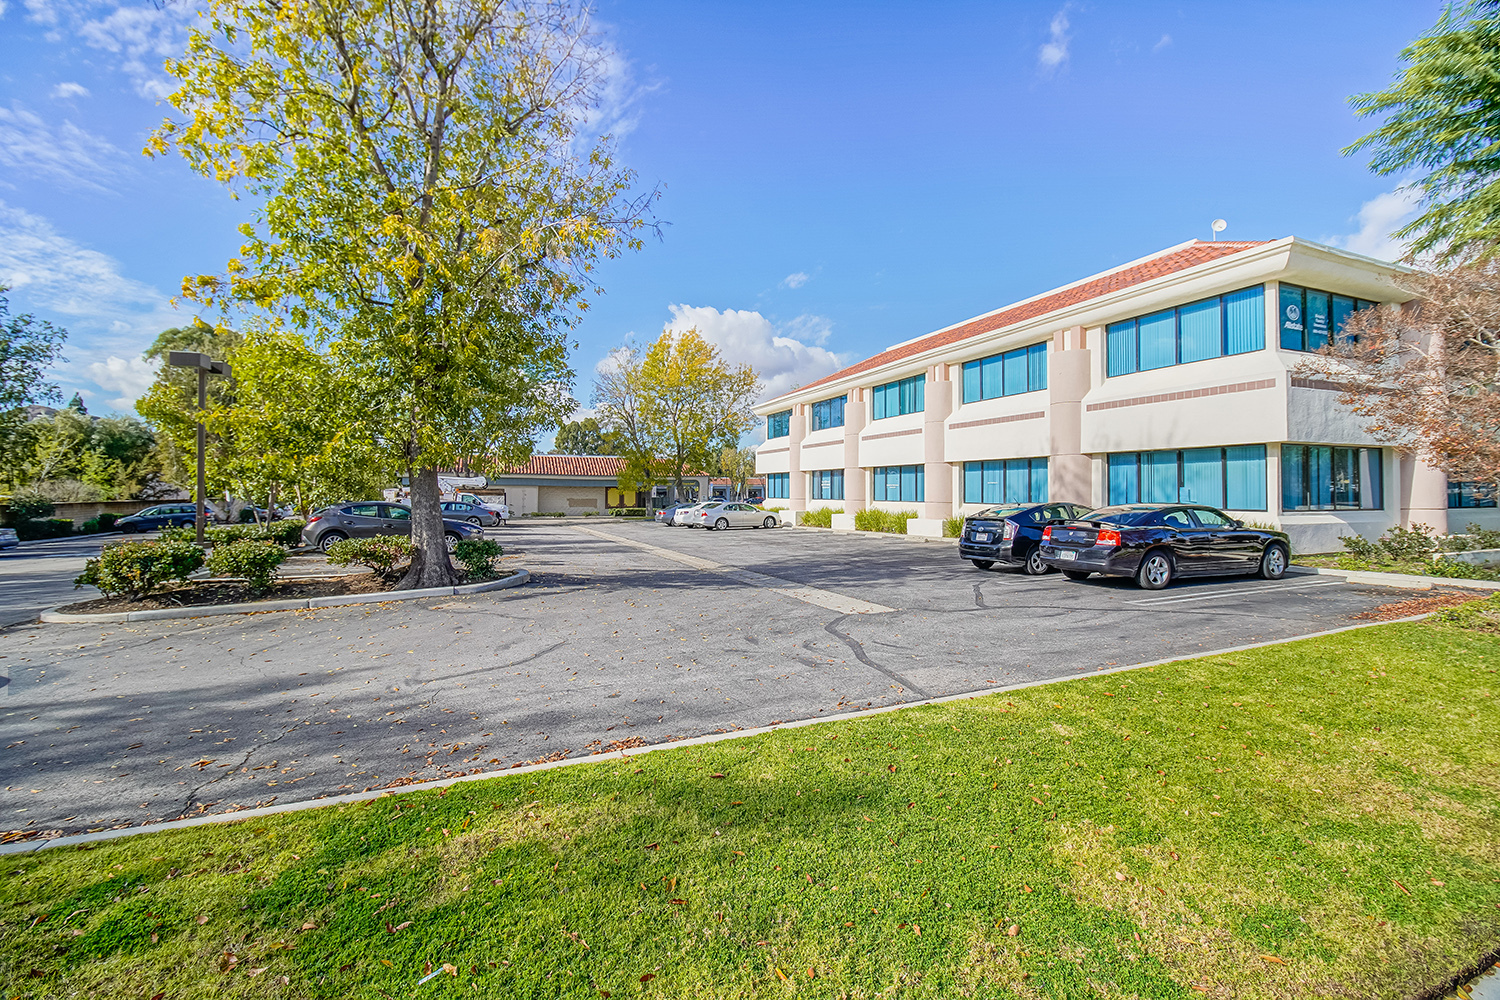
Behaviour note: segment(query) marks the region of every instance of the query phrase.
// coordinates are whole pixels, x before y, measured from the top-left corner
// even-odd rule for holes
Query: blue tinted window
[[[1224,486],[1223,449],[1218,448],[1184,450],[1181,454],[1181,486],[1177,499],[1182,502],[1204,503],[1219,506],[1224,506]]]
[[[1169,310],[1143,317],[1138,320],[1138,346],[1140,370],[1151,370],[1174,365],[1176,361],[1176,311]]]
[[[1224,508],[1232,510],[1265,510],[1267,506],[1266,473],[1266,450],[1264,445],[1231,446],[1225,449],[1225,495]]]
[[[1221,314],[1222,307],[1220,298],[1215,298],[1183,306],[1178,309],[1180,363],[1187,363],[1221,356],[1223,352]]]
[[[981,363],[981,397],[986,399],[998,397],[1003,394],[1002,365],[1002,355],[984,359]]]
[[[1035,391],[1047,388],[1047,348],[1045,343],[1033,345],[1027,349],[1028,379],[1028,391]]]
[[[1350,448],[1310,445],[1282,445],[1281,469],[1284,510],[1355,509],[1383,509],[1383,451],[1377,448]]]
[[[924,410],[924,392],[925,376],[915,376],[909,378],[875,387],[872,393],[872,419],[879,419],[918,412]],[[965,370],[965,399],[968,400],[968,369],[966,365]]]
[[[1139,456],[1135,453],[1125,453],[1108,455],[1108,474],[1109,478],[1108,501],[1109,505],[1120,505],[1138,503],[1140,499],[1139,478]]]
[[[1105,340],[1107,377],[1264,349],[1264,293],[1262,285],[1248,288],[1150,315],[1107,325]]]
[[[1231,510],[1266,510],[1266,453],[1263,445],[1112,454],[1108,456],[1108,504],[1193,502]]]
[[[1448,485],[1448,507],[1452,509],[1465,509],[1492,508],[1497,506],[1495,487],[1472,482],[1450,481]]]
[[[973,462],[965,462],[963,468],[964,502],[973,504],[1026,503],[1045,502],[1048,498],[1048,458],[1032,458]]]
[[[809,499],[832,500],[844,500],[844,473],[841,469],[814,472],[810,474],[810,486]]]
[[[844,425],[844,418],[845,396],[841,396],[815,403],[812,407],[812,427],[813,431],[836,427]]]
[[[963,364],[963,401],[967,403],[977,401],[983,398],[981,388],[981,363],[977,361]]]
[[[872,470],[873,487],[872,500],[895,502],[921,502],[924,498],[925,467],[920,465],[909,465],[896,467],[877,467]]]
[[[1305,350],[1304,289],[1283,283],[1279,290],[1279,302],[1280,346],[1285,349],[1296,350]]]
[[[1135,319],[1123,322],[1112,324],[1107,327],[1106,341],[1107,363],[1107,375],[1111,377],[1134,372],[1139,369],[1137,353],[1136,330]]]
[[[1331,296],[1325,292],[1307,290],[1305,294],[1305,318],[1307,351],[1320,350],[1328,345],[1330,335],[1330,322],[1329,309]]]
[[[1223,295],[1224,306],[1226,354],[1233,355],[1262,350],[1265,345],[1264,331],[1265,321],[1264,290],[1261,285]]]
[[[766,492],[767,498],[777,498],[784,499],[789,498],[789,488],[790,478],[789,473],[771,473],[767,475]]]
[[[789,425],[791,410],[771,414],[767,419],[767,439],[789,435]]]
[[[1040,390],[1047,388],[1046,367],[1047,363],[1046,344],[1042,343],[965,364],[963,368],[964,387],[963,398],[965,403]]]

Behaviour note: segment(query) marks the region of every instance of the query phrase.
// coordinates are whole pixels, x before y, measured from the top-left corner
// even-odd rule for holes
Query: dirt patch
[[[371,572],[331,579],[313,580],[290,580],[274,584],[267,594],[252,594],[243,582],[203,582],[155,594],[137,602],[124,597],[105,597],[64,606],[57,610],[66,613],[103,613],[189,607],[203,607],[257,601],[268,601],[374,593],[390,590],[392,586]]]
[[[1444,591],[1437,594],[1381,605],[1371,610],[1356,614],[1350,617],[1358,620],[1377,621],[1387,621],[1457,606],[1484,599],[1486,595],[1477,594],[1472,592]]]

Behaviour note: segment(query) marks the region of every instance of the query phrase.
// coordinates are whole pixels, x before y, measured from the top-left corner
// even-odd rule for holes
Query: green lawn
[[[722,997],[956,997],[1414,997],[1500,945],[1500,636],[1436,623],[1408,623],[900,713],[396,796],[374,802],[6,858],[0,900],[3,997]]]

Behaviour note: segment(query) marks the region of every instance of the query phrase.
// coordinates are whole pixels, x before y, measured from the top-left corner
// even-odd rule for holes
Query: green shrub
[[[860,530],[899,534],[906,534],[907,529],[906,520],[918,516],[917,511],[905,511],[891,512],[871,508],[855,513],[855,527]]]
[[[1474,523],[1470,523],[1463,534],[1442,536],[1438,541],[1440,551],[1457,552],[1479,549],[1500,548],[1500,530],[1486,529]]]
[[[304,521],[288,519],[264,524],[244,524],[208,527],[205,531],[205,539],[215,544],[220,544],[243,540],[268,541],[287,547],[293,547],[300,544],[301,534],[305,525]]]
[[[16,524],[23,521],[49,518],[55,511],[55,505],[52,500],[38,493],[31,492],[13,496],[9,503],[10,516]]]
[[[531,512],[521,515],[525,517],[563,517],[566,515],[562,512]]]
[[[965,519],[961,516],[955,516],[944,519],[943,524],[943,537],[950,538],[957,538],[961,536]]]
[[[207,565],[212,575],[244,578],[251,592],[262,593],[269,590],[280,565],[287,557],[287,550],[276,543],[265,540],[241,539],[232,542],[216,544],[207,558]]]
[[[644,517],[648,516],[648,511],[644,508],[617,508],[612,511],[612,515],[618,517]]]
[[[1341,536],[1339,540],[1348,554],[1359,559],[1372,560],[1378,558],[1382,551],[1378,542],[1373,542],[1358,535],[1350,535],[1348,536]]]
[[[96,516],[95,520],[98,522],[100,531],[113,531],[121,515],[113,513],[105,512]]]
[[[493,540],[479,539],[465,539],[457,542],[453,550],[453,557],[465,567],[469,577],[476,580],[486,579],[494,575],[494,561],[503,554],[503,547]]]
[[[138,600],[172,582],[182,582],[204,564],[204,552],[189,541],[130,541],[105,547],[98,558],[87,560],[83,573],[75,579],[75,589],[91,584],[108,596],[127,595],[133,600]]]
[[[73,523],[66,519],[56,519],[34,520],[17,520],[14,525],[19,540],[27,541],[65,537],[73,533]]]
[[[342,539],[329,546],[326,553],[330,564],[341,565],[356,564],[365,565],[383,577],[389,577],[396,566],[410,557],[411,549],[410,537],[403,536],[376,536],[378,537]]]
[[[825,507],[806,511],[799,514],[797,523],[807,526],[832,528],[832,515],[845,513],[843,508],[829,508]]]
[[[196,528],[191,526],[162,528],[157,539],[163,541],[183,541],[196,543]]]
[[[1417,524],[1410,528],[1394,527],[1379,540],[1379,545],[1392,559],[1399,560],[1424,558],[1432,554],[1437,548],[1437,543],[1432,536],[1432,529],[1424,524]]]
[[[259,532],[259,526],[252,524],[237,524],[224,526],[219,525],[207,526],[205,530],[205,541],[215,545],[222,545],[241,540],[255,539]]]
[[[270,522],[263,526],[259,537],[289,548],[301,545],[302,533],[306,525],[305,520],[289,518]]]

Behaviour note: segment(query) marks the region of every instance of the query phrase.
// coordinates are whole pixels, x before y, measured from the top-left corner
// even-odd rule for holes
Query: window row
[[[812,430],[814,431],[841,426],[845,425],[845,410],[846,396],[840,396],[814,403],[811,408]]]
[[[844,500],[844,473],[843,469],[833,470],[815,471],[810,473],[809,492],[809,500]]]
[[[919,375],[875,387],[872,391],[872,419],[880,419],[924,411],[924,392],[925,376]]]
[[[1448,485],[1448,505],[1449,509],[1493,508],[1497,506],[1497,490],[1495,484],[1483,484],[1472,482],[1450,481]]]
[[[963,502],[988,504],[1042,502],[1048,500],[1048,458],[1039,458],[967,462],[963,463]]]
[[[1231,510],[1267,510],[1266,475],[1266,449],[1263,444],[1231,447],[1120,453],[1108,455],[1108,505],[1140,503],[1200,503]]]
[[[1107,373],[1110,377],[1260,350],[1265,346],[1265,311],[1263,286],[1254,286],[1212,298],[1109,325],[1106,329],[1106,355]]]
[[[1047,389],[1047,348],[1044,342],[990,357],[965,363],[963,369],[963,403]]]
[[[766,477],[766,498],[771,499],[790,499],[790,473],[769,473]]]
[[[1285,349],[1301,351],[1317,351],[1328,345],[1331,336],[1338,336],[1350,317],[1357,311],[1376,306],[1376,302],[1281,283],[1279,296],[1280,346]]]
[[[1281,449],[1282,510],[1380,509],[1384,508],[1382,450],[1377,448],[1336,447],[1310,445],[1283,445]]]
[[[925,465],[907,465],[905,466],[877,467],[872,470],[873,478],[871,499],[875,501],[902,502],[923,502],[925,494]]]
[[[767,439],[790,435],[790,421],[791,411],[787,410],[772,414],[767,417]]]

